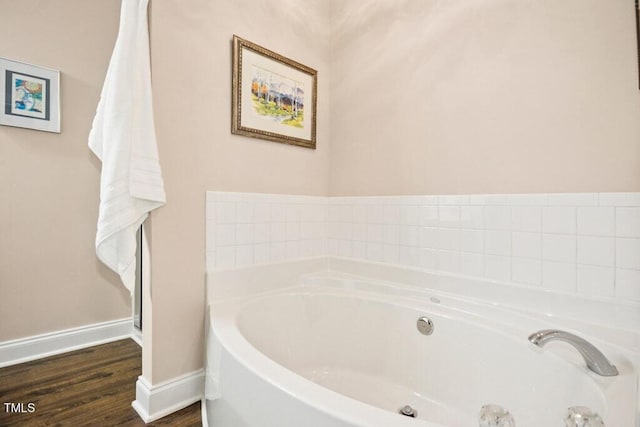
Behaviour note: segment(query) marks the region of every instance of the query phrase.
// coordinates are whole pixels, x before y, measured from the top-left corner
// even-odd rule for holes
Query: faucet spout
[[[530,335],[528,339],[532,343],[540,347],[551,341],[562,341],[570,344],[580,352],[588,368],[595,373],[602,376],[614,376],[618,375],[618,369],[605,357],[603,353],[592,344],[580,337],[571,333],[564,331],[552,329],[541,330]]]

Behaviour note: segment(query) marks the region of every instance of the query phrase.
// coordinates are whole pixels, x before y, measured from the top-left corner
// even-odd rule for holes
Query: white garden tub
[[[560,327],[551,319],[522,315],[510,309],[429,290],[409,290],[387,285],[332,278],[327,275],[312,275],[296,286],[248,297],[227,299],[211,305],[208,341],[205,420],[211,427],[324,427],[335,426],[394,427],[477,426],[480,408],[486,404],[498,404],[512,413],[517,427],[541,427],[564,426],[563,418],[569,406],[587,406],[601,415],[607,427],[637,427],[638,383],[634,353],[579,331],[571,330],[592,342],[616,365],[620,373],[617,377],[601,377],[587,370],[577,351],[563,343],[550,343],[543,350],[528,343],[527,335],[540,329]],[[433,321],[435,331],[426,337],[417,331],[416,320],[425,315]],[[406,404],[417,410],[417,418],[408,418],[397,413]]]

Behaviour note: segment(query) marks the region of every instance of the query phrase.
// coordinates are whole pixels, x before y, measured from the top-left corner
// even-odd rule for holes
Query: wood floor
[[[0,369],[0,426],[146,426],[130,405],[135,398],[135,383],[141,372],[141,349],[132,339],[119,341],[63,354]],[[153,426],[201,426],[200,404],[197,403],[148,425]],[[24,403],[24,413],[8,413],[5,403]],[[35,404],[31,408],[36,410],[30,413],[28,403]]]

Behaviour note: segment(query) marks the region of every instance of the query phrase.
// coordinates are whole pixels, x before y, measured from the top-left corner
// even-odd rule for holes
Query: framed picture
[[[232,122],[232,133],[257,138],[315,149],[316,145],[316,115],[317,71],[311,68],[234,35],[233,40]]]
[[[0,115],[0,124],[51,132],[60,132],[60,102],[59,71],[10,60],[0,57],[0,96],[2,100]]]

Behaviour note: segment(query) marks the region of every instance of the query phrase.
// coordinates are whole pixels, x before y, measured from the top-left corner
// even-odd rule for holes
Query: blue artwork
[[[15,78],[14,83],[14,108],[18,110],[42,113],[44,111],[43,100],[43,84],[38,82],[28,80],[19,78]]]

